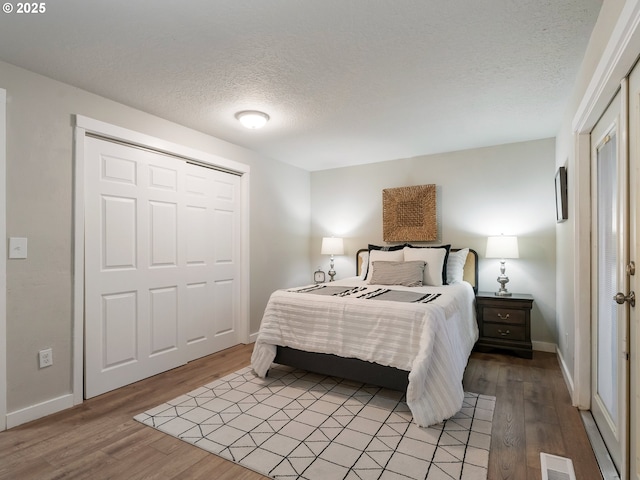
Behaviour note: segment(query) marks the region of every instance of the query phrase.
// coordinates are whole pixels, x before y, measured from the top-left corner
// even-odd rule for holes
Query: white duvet
[[[265,376],[276,355],[276,346],[286,346],[304,351],[334,354],[343,357],[356,358],[409,371],[409,383],[406,398],[415,422],[420,426],[430,426],[451,417],[461,409],[464,395],[462,377],[473,346],[479,335],[475,318],[474,293],[470,283],[463,283],[439,287],[421,287],[383,286],[392,289],[407,289],[428,293],[441,293],[439,297],[429,303],[408,303],[380,300],[336,297],[279,290],[272,294],[265,311],[251,360],[254,371],[261,377]],[[363,286],[369,289],[382,287],[367,284],[358,277],[332,282],[332,285]]]

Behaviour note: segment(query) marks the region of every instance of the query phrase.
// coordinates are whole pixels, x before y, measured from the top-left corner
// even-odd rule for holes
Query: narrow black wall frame
[[[566,167],[563,166],[558,168],[555,178],[556,215],[557,223],[563,222],[568,219],[568,207],[567,184],[567,172]]]

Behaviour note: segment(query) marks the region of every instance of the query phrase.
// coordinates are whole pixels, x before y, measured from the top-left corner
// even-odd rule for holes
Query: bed
[[[475,294],[477,290],[477,253],[471,249],[452,249],[448,246],[416,247],[405,245],[383,248],[372,245],[357,252],[357,276],[338,281],[275,291],[267,304],[252,356],[252,367],[258,376],[266,376],[272,363],[288,365],[304,370],[358,381],[406,392],[406,400],[416,423],[421,426],[436,424],[454,415],[461,408],[463,397],[462,378],[471,350],[478,337],[475,315]],[[423,285],[409,286],[420,275]],[[449,277],[452,264],[455,272]]]

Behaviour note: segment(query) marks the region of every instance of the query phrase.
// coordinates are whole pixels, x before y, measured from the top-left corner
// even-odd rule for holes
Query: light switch
[[[9,242],[9,259],[27,259],[27,238],[21,237],[10,237]]]

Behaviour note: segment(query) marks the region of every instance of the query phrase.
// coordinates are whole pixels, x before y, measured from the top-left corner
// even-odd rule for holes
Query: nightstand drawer
[[[517,309],[500,308],[488,307],[484,307],[483,312],[483,318],[484,322],[504,323],[521,325],[525,326],[526,316],[526,311]]]
[[[483,327],[482,336],[487,337],[509,340],[517,340],[522,341],[526,340],[526,330],[525,326],[487,323],[484,323]]]

